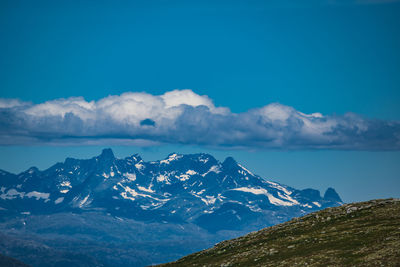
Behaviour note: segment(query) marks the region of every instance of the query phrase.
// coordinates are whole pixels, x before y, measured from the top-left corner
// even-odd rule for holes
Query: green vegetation
[[[160,266],[275,266],[384,266],[400,266],[400,199],[387,199],[348,204],[338,207],[330,208],[301,217],[293,219],[288,222],[260,230],[238,238],[219,243],[212,248],[187,256],[175,262],[165,264]]]

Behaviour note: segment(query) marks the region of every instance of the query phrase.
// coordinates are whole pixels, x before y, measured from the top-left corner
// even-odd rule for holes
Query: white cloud
[[[272,103],[260,109],[259,108],[260,113],[263,117],[265,120],[286,122],[287,120],[295,111],[294,109],[288,106],[285,106],[278,103]]]
[[[183,104],[195,107],[198,106],[202,105],[206,106],[211,109],[215,108],[212,102],[208,97],[209,96],[201,96],[194,93],[193,91],[189,90],[172,90],[174,91],[167,92],[163,95],[160,97],[164,100],[166,108],[173,107],[175,107]]]
[[[0,144],[4,145],[37,143],[42,144],[101,144],[115,143],[130,145],[156,145],[164,143],[178,144],[190,144],[220,147],[229,147],[259,149],[277,148],[288,149],[371,149],[375,150],[400,149],[400,123],[365,119],[355,114],[350,113],[343,116],[325,116],[320,113],[305,114],[291,107],[276,103],[269,104],[261,108],[254,109],[241,113],[232,113],[227,107],[216,107],[210,97],[199,95],[190,90],[174,90],[161,95],[153,95],[145,93],[129,92],[116,96],[109,96],[97,101],[87,101],[81,97],[74,97],[49,101],[39,104],[34,104],[12,99],[0,99]]]
[[[21,101],[17,99],[4,99],[0,98],[0,108],[13,108],[28,105],[30,105],[30,103]]]
[[[45,102],[45,103],[33,105],[23,111],[28,115],[36,117],[56,116],[60,116],[64,118],[65,114],[71,113],[83,119],[87,119],[91,117],[93,118],[93,111],[95,108],[95,101],[88,102],[83,99],[83,97],[73,97],[66,99],[59,99]]]

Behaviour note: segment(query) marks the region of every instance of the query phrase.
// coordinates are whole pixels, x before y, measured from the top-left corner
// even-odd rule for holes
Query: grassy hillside
[[[338,207],[330,208],[298,218],[292,219],[291,221],[261,230],[236,239],[226,241],[219,243],[212,248],[187,256],[175,262],[169,263],[161,266],[275,266],[324,266],[400,266],[400,200],[396,199],[372,200],[372,201],[348,204]]]

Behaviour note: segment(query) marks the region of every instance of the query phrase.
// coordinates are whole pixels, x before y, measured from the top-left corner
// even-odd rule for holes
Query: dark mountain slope
[[[0,266],[5,267],[29,267],[29,265],[27,265],[22,262],[10,257],[0,254]]]
[[[289,266],[400,266],[400,199],[388,199],[386,200],[374,200],[366,202],[354,203],[327,209],[309,214],[300,218],[295,218],[288,222],[257,231],[236,239],[222,242],[211,248],[185,257],[175,262],[161,266]]]

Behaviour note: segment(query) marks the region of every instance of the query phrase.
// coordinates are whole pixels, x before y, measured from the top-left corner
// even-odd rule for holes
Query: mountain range
[[[230,157],[221,162],[208,154],[191,154],[185,155],[173,153],[162,160],[146,162],[137,154],[121,159],[116,158],[111,149],[104,149],[99,156],[84,160],[69,158],[43,171],[33,167],[19,174],[13,174],[0,169],[0,232],[13,241],[12,245],[2,240],[0,247],[9,248],[4,254],[23,260],[28,264],[44,266],[43,261],[48,253],[56,255],[55,264],[60,266],[57,256],[68,265],[68,258],[65,254],[75,242],[89,242],[94,250],[88,251],[82,248],[81,253],[89,253],[94,257],[92,262],[78,261],[73,265],[92,266],[110,266],[121,263],[121,258],[128,264],[138,266],[172,260],[213,244],[219,241],[283,222],[324,208],[342,205],[342,200],[333,188],[328,188],[322,197],[318,190],[310,189],[299,190],[275,181],[269,181],[253,173]],[[95,247],[105,247],[103,242],[119,244],[119,247],[132,249],[132,241],[136,252],[131,255],[117,259],[108,257],[106,252],[99,254]],[[43,245],[42,253],[30,257],[16,252],[25,239],[36,242],[35,249]],[[166,248],[164,243],[172,240],[174,244]],[[69,245],[61,246],[59,242],[66,242],[66,234]]]

